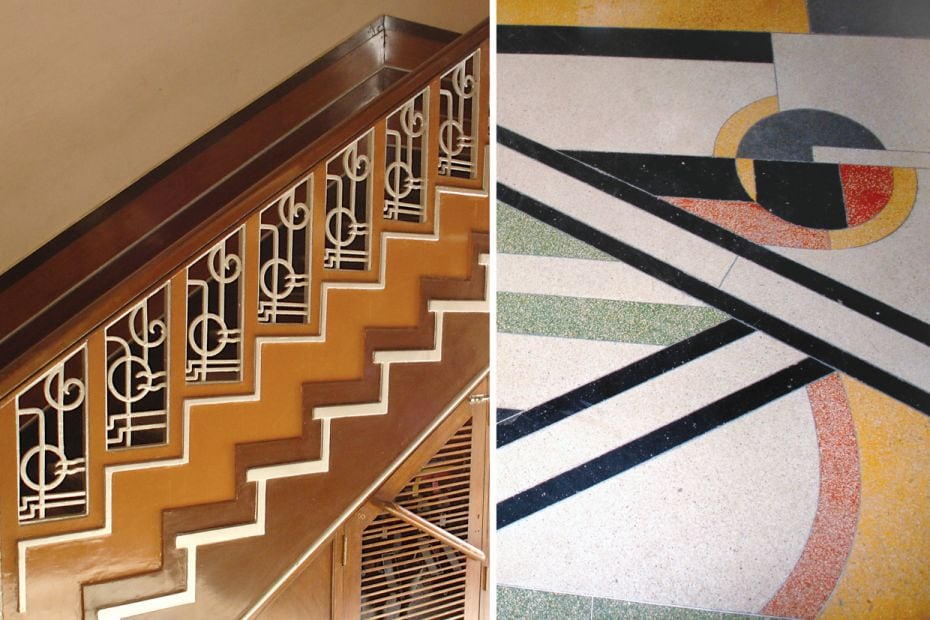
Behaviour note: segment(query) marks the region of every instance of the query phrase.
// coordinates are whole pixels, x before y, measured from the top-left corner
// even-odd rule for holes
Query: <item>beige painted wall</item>
[[[5,0],[0,3],[0,273],[8,268],[167,158],[383,13],[456,31],[465,31],[488,15],[488,0],[86,0],[77,3],[66,0]]]

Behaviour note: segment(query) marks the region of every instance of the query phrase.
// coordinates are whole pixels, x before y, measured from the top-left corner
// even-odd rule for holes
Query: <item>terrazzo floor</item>
[[[501,0],[497,4],[497,443],[495,464],[497,617],[501,618],[930,618],[930,193],[930,80],[930,5],[913,0],[847,2],[785,0],[608,2]]]

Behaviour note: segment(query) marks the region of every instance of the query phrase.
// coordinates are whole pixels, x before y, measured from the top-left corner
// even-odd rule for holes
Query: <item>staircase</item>
[[[0,435],[6,466],[0,472],[0,557],[3,617],[240,617],[258,614],[299,568],[333,547],[334,535],[481,382],[488,367],[487,25],[450,42],[318,140],[295,145],[295,153],[192,232],[168,244],[124,282],[139,291],[119,305],[109,297],[85,300],[88,307],[5,369],[0,414],[10,430]],[[350,617],[361,612],[341,602],[348,590],[328,607]],[[331,106],[298,126],[319,121]]]

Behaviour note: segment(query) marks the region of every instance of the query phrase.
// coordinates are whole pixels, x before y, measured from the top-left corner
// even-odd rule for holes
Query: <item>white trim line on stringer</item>
[[[322,422],[320,458],[278,465],[252,468],[247,471],[247,481],[256,483],[255,518],[253,523],[214,529],[176,536],[176,547],[188,549],[188,571],[185,591],[138,601],[99,610],[97,616],[99,620],[114,620],[195,602],[196,598],[196,559],[197,547],[261,535],[265,534],[266,488],[269,480],[329,472],[332,419],[381,415],[387,414],[390,391],[390,367],[392,363],[417,363],[441,361],[442,338],[445,313],[487,313],[490,288],[490,277],[485,277],[484,301],[441,300],[429,303],[430,311],[436,312],[433,349],[374,352],[374,362],[381,364],[379,397],[376,402],[314,407],[312,416]],[[371,489],[365,491],[349,510],[353,512],[389,473],[384,473]],[[334,527],[345,519],[342,515],[311,547],[310,554],[329,535]],[[442,419],[475,385],[470,385],[465,393],[457,396],[452,403],[437,419]],[[478,257],[478,263],[487,269],[490,257],[486,253]],[[289,575],[297,568],[293,565],[285,575]],[[393,464],[386,472],[395,469]]]
[[[447,419],[449,415],[488,374],[488,367],[480,371],[427,428],[423,430],[405,451],[394,460],[388,468],[368,487],[353,502],[301,555],[244,614],[243,618],[250,618],[283,586],[300,567],[339,526],[367,500],[387,479],[440,424]]]
[[[256,510],[254,523],[210,530],[177,536],[175,541],[176,547],[187,549],[189,561],[185,592],[147,599],[99,610],[98,619],[110,620],[163,609],[196,601],[196,562],[189,559],[196,554],[196,549],[201,546],[261,535],[265,534],[266,486],[269,480],[329,472],[332,420],[341,418],[382,415],[387,414],[390,391],[390,364],[395,363],[416,363],[441,361],[442,336],[445,312],[487,312],[490,277],[485,277],[485,298],[484,302],[464,301],[443,301],[438,305],[441,309],[435,310],[431,301],[430,310],[436,312],[433,349],[374,352],[374,362],[381,364],[379,400],[368,403],[315,407],[312,418],[322,420],[321,455],[319,459],[248,469],[246,481],[256,483]],[[490,257],[482,253],[478,263],[486,267]],[[361,503],[370,492],[366,491],[357,503]],[[454,402],[459,402],[465,395],[459,395]],[[313,545],[314,549],[321,540]],[[449,411],[444,411],[441,418]]]
[[[189,535],[182,546],[181,535],[177,539],[178,547],[185,546],[188,554],[187,571],[187,589],[181,592],[104,609],[97,611],[98,620],[114,620],[165,609],[185,604],[193,604],[196,600],[196,551],[198,546],[264,534],[265,501],[256,509],[256,523],[243,526],[238,526]],[[488,368],[484,367],[450,402],[437,417],[390,465],[383,473],[364,490],[340,516],[336,518],[333,522],[276,581],[271,587],[242,617],[248,618],[253,615],[332,534],[347,517],[353,513],[422,442],[429,434],[435,430],[478,384],[487,376]],[[254,532],[239,536],[228,536],[225,531],[237,528],[254,528]],[[269,478],[262,478],[256,484],[257,490],[256,503],[260,493],[263,500]],[[208,543],[203,540],[196,542],[192,538],[206,533],[213,537]]]
[[[391,239],[405,239],[432,242],[439,241],[441,201],[441,195],[448,194],[483,197],[488,197],[487,184],[487,171],[485,171],[483,187],[479,190],[436,186],[433,231],[427,234],[387,232],[381,234],[380,263],[378,280],[374,282],[321,283],[320,305],[320,331],[318,335],[299,337],[257,337],[256,342],[254,383],[255,389],[252,394],[232,397],[209,397],[188,399],[184,401],[182,420],[182,454],[178,458],[108,466],[104,470],[105,483],[104,492],[104,526],[90,530],[24,540],[17,542],[18,587],[18,609],[21,614],[27,612],[27,555],[29,549],[45,546],[108,536],[112,533],[112,480],[115,473],[186,465],[189,461],[190,444],[189,439],[190,429],[189,420],[192,406],[257,401],[261,399],[261,358],[264,345],[269,344],[315,343],[325,341],[326,336],[328,295],[330,290],[384,290],[386,274],[387,241]],[[188,551],[188,564],[191,560],[192,550]],[[486,273],[486,290],[490,279]]]

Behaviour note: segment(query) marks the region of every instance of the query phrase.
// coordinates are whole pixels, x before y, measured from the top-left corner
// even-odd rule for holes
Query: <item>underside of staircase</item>
[[[395,558],[361,570],[364,534],[356,527],[366,519],[395,520],[390,539],[413,540],[400,529],[418,532],[406,578],[374,598],[394,606],[393,617],[429,617],[437,604],[446,618],[486,614],[480,571],[486,564],[486,477],[480,472],[487,444],[478,439],[485,430],[488,359],[487,24],[453,40],[447,33],[384,18],[226,123],[226,131],[207,136],[155,175],[121,195],[124,204],[106,204],[81,229],[68,232],[16,276],[0,297],[37,282],[95,229],[105,231],[185,179],[230,171],[227,179],[192,202],[172,202],[176,222],[146,235],[130,235],[108,261],[75,267],[75,282],[0,337],[4,469],[0,477],[0,567],[3,617],[277,617],[296,601],[314,601],[312,617],[366,617],[372,587],[392,572]],[[345,90],[326,99],[311,87],[345,74]],[[365,70],[358,63],[380,44],[382,66]],[[447,479],[456,482],[448,499],[427,497]],[[441,465],[468,453],[468,471]],[[289,127],[273,121],[282,108],[293,112]],[[225,140],[243,164],[216,150]],[[70,311],[77,290],[86,296],[80,311]],[[431,559],[438,548],[445,560],[441,571]],[[300,97],[317,100],[297,115]],[[26,347],[23,333],[42,333]]]

